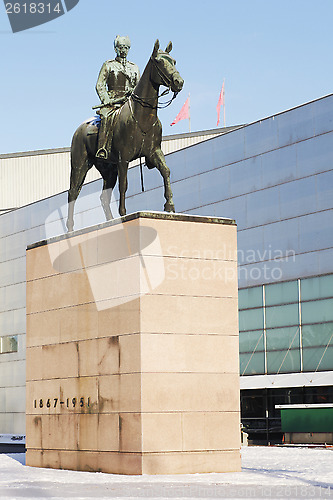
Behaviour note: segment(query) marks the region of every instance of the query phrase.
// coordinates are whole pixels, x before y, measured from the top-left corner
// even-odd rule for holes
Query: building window
[[[18,351],[18,337],[16,336],[2,336],[4,337],[0,337],[0,354],[9,353]]]
[[[239,290],[240,367],[240,375],[271,374],[326,371],[333,369],[333,274],[259,286]]]

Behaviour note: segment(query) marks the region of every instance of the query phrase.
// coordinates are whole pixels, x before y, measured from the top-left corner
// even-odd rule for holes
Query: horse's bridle
[[[160,76],[162,80],[162,84],[167,87],[170,88],[172,83],[172,77],[169,77],[162,72],[159,67],[154,58],[151,56],[150,58],[153,64],[153,65],[157,71],[158,75]]]
[[[133,99],[144,107],[148,107],[152,109],[162,109],[168,107],[177,96],[179,92],[173,92],[173,96],[170,100],[165,103],[162,103],[162,105],[157,104],[156,106],[152,105],[148,101],[152,99],[144,99],[140,97],[133,93],[131,96]],[[162,72],[156,63],[153,57],[151,55],[150,59],[162,80],[161,84],[167,87],[161,94],[157,96],[157,99],[166,95],[171,91],[172,77],[169,77]]]

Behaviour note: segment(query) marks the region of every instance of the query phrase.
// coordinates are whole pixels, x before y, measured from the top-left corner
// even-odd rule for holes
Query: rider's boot
[[[98,146],[96,156],[96,158],[104,160],[108,160],[108,154],[106,146],[107,138],[107,120],[105,117],[101,116],[101,123],[98,135]]]

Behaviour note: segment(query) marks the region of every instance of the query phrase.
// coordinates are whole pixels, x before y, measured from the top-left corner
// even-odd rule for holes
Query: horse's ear
[[[153,51],[152,56],[154,59],[157,55],[159,48],[160,44],[159,46],[159,41],[158,38],[155,42],[154,48]]]
[[[166,53],[170,53],[172,49],[172,42],[170,41],[167,46],[165,50]]]

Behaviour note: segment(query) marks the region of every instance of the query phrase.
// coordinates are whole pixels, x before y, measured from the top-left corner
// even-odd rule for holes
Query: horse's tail
[[[82,165],[86,161],[88,161],[89,154],[87,140],[87,130],[88,124],[84,123],[78,127],[73,136],[71,146],[71,165],[72,169],[75,165]]]
[[[86,139],[87,137],[86,131],[87,127],[87,123],[83,123],[78,127],[73,136],[71,146],[71,169],[70,182],[69,199],[76,198],[81,189],[83,183],[85,179],[86,175],[92,164],[89,158]]]
[[[80,192],[88,171],[92,166],[92,162],[89,156],[87,144],[87,129],[89,125],[86,121],[78,127],[73,136],[71,146],[71,163],[70,186],[68,193],[68,212],[67,227],[69,231],[72,231],[74,227],[74,204]]]

